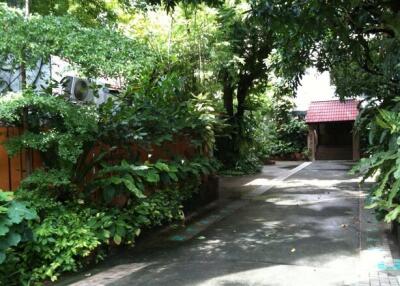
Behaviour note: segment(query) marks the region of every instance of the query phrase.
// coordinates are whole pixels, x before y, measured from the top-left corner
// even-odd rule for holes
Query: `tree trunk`
[[[236,120],[238,124],[241,124],[243,122],[245,109],[245,101],[247,96],[249,92],[250,84],[249,82],[244,82],[240,81],[238,86],[237,93],[237,100],[238,104],[236,114]]]
[[[236,159],[233,141],[234,139],[235,128],[234,115],[235,114],[233,101],[234,99],[234,93],[235,89],[233,85],[232,86],[233,80],[229,75],[228,72],[225,72],[222,78],[223,82],[223,102],[225,111],[224,118],[231,127],[232,128],[225,128],[226,132],[223,136],[216,139],[216,145],[217,149],[215,153],[216,157],[227,167],[232,167]]]
[[[233,98],[234,93],[234,89],[232,85],[232,82],[228,74],[227,73],[224,77],[223,97],[225,111],[228,118],[232,119],[234,115]]]
[[[231,85],[232,81],[228,78],[224,78],[224,85],[223,94],[224,106],[229,123],[231,127],[225,137],[217,139],[217,147],[218,149],[216,153],[218,158],[228,167],[233,167],[240,155],[240,147],[237,142],[240,142],[240,138],[243,134],[241,127],[244,119],[245,107],[245,101],[253,82],[249,76],[242,76],[236,88],[237,92],[236,97],[238,102],[236,111],[235,113],[233,102],[235,88]]]
[[[26,177],[30,175],[31,174],[33,169],[32,162],[32,150],[28,149],[22,154],[24,163],[23,166],[24,170],[22,170],[22,177]],[[20,67],[21,71],[21,88],[22,92],[26,90],[27,86],[27,72],[25,64],[25,52],[24,47],[22,51],[23,59],[23,60]],[[24,108],[23,111],[23,123],[22,121],[23,128],[23,132],[27,132],[29,128],[28,123],[28,117],[29,115],[28,108]],[[25,5],[24,9],[25,15],[24,14],[26,22],[27,21],[29,17],[30,12],[29,7],[29,0],[25,0]]]

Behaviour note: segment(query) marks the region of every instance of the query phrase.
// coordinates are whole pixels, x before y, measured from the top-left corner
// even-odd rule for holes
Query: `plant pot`
[[[128,195],[124,194],[118,194],[120,195],[116,195],[113,199],[111,203],[113,207],[114,206],[118,208],[123,208],[127,203],[129,198]]]
[[[302,156],[303,157],[301,153],[296,153],[298,152],[294,153],[294,157],[296,161],[297,160],[298,162],[298,160],[302,160]]]

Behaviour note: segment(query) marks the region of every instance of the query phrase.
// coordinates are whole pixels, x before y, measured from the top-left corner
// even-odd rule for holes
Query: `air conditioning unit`
[[[71,101],[76,102],[80,102],[93,103],[98,106],[106,102],[109,97],[119,94],[119,91],[115,89],[109,88],[104,84],[99,84],[97,85],[92,83],[87,80],[72,76],[66,76],[60,81],[61,87],[61,94],[67,95]]]
[[[70,99],[71,100],[77,102],[94,102],[94,98],[93,91],[90,87],[90,83],[88,80],[79,78],[77,77],[70,76],[66,76],[60,81],[63,92],[63,93],[68,95]]]

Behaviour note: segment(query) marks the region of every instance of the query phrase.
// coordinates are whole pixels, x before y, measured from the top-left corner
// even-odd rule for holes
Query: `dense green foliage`
[[[374,176],[376,180],[374,187],[370,191],[370,203],[367,207],[375,209],[379,218],[389,222],[394,220],[398,220],[400,212],[399,200],[400,180],[400,174],[399,170],[400,156],[399,149],[400,143],[399,108],[398,103],[390,110],[379,109],[378,114],[373,121],[368,124],[369,132],[369,140],[370,148],[368,149],[369,157],[362,159],[360,163],[353,169],[353,172],[360,172],[364,175],[364,179]]]
[[[196,192],[203,176],[216,171],[216,165],[203,153],[202,148],[212,145],[215,120],[211,122],[214,113],[199,96],[182,104],[178,102],[174,113],[161,113],[156,117],[150,113],[157,105],[147,106],[143,103],[142,110],[127,105],[118,113],[106,107],[115,105],[110,102],[97,111],[94,106],[77,105],[60,98],[28,90],[21,94],[9,94],[1,99],[0,120],[9,125],[21,125],[23,111],[28,109],[29,117],[26,132],[5,142],[11,156],[25,148],[41,151],[44,162],[43,168],[36,170],[23,181],[16,195],[29,202],[39,215],[39,220],[29,225],[33,235],[33,240],[8,249],[9,257],[3,264],[7,266],[1,274],[2,279],[12,285],[28,281],[55,280],[61,272],[77,270],[85,262],[84,257],[93,256],[92,260],[102,256],[107,244],[132,244],[142,230],[182,217],[182,204]],[[198,157],[175,157],[168,161],[160,160],[140,161],[140,154],[132,149],[133,144],[152,152],[151,145],[164,143],[173,140],[174,136],[187,134],[193,138],[192,144]],[[170,128],[158,120],[176,121],[176,130]],[[10,275],[12,268],[21,270]],[[201,117],[196,113],[200,107]],[[123,157],[117,154],[122,151]]]
[[[276,87],[271,100],[272,102],[269,109],[261,122],[261,126],[256,134],[259,142],[260,157],[264,159],[274,157],[285,159],[302,159],[302,155],[306,150],[308,128],[303,119],[293,114],[293,96],[287,87]],[[297,158],[293,157],[297,153]]]
[[[31,13],[35,13],[43,15],[50,15],[61,16],[70,15],[74,17],[82,23],[86,25],[95,26],[101,24],[114,24],[121,16],[121,14],[129,8],[127,1],[121,0],[112,1],[102,0],[60,0],[56,1],[50,0],[29,0],[29,9]],[[26,2],[25,0],[1,0],[0,3],[2,2],[6,3],[12,7],[21,8],[25,8]]]
[[[179,129],[157,142],[140,135],[151,133],[147,128],[149,122],[154,122],[154,117],[144,118],[140,121],[133,121],[137,129],[129,129],[139,135],[130,137],[113,132],[116,124],[127,125],[124,115],[119,121],[113,120],[111,126],[107,127],[106,122],[98,119],[107,109],[99,113],[93,113],[94,107],[75,105],[66,101],[62,98],[49,96],[28,91],[21,95],[3,98],[0,113],[1,122],[18,125],[21,120],[19,110],[28,108],[30,112],[29,122],[29,131],[8,141],[6,145],[11,155],[26,147],[43,153],[44,167],[35,171],[24,180],[16,195],[28,202],[38,212],[39,220],[29,224],[33,234],[33,240],[22,243],[15,249],[16,243],[9,244],[12,248],[6,250],[11,254],[3,264],[8,266],[1,273],[2,280],[17,284],[23,281],[39,281],[47,279],[56,279],[61,272],[78,270],[87,256],[102,257],[105,248],[112,240],[114,244],[132,244],[136,236],[144,229],[182,217],[182,203],[193,195],[201,183],[201,177],[216,171],[216,165],[201,153],[199,148],[204,145],[197,147],[199,157],[177,157],[171,161],[160,160],[141,162],[136,154],[127,154],[121,158],[113,151],[127,144],[136,144],[145,146],[143,142],[159,144],[171,140],[174,134],[182,134]],[[212,127],[207,123],[203,125],[204,119],[198,118],[198,124],[194,124],[194,119],[188,121],[186,132],[193,130],[194,146],[202,139],[205,144],[209,138],[207,132],[199,131],[208,128],[212,132]],[[117,144],[103,149],[94,156],[87,156],[105,138],[111,139],[106,144]],[[13,268],[19,268],[19,272],[8,272]],[[137,110],[132,108],[131,115],[136,114]],[[98,123],[103,124],[100,133]],[[95,168],[95,174],[91,175]]]
[[[142,231],[183,217],[183,204],[197,192],[204,177],[215,172],[218,165],[210,156],[215,140],[215,132],[225,126],[218,116],[217,106],[207,94],[201,94],[192,66],[183,66],[166,51],[159,51],[151,54],[145,40],[135,40],[109,28],[101,27],[87,28],[68,16],[32,16],[26,21],[18,10],[2,8],[0,20],[5,29],[1,33],[8,40],[0,44],[1,60],[12,70],[33,67],[39,60],[47,61],[52,56],[58,56],[74,65],[82,74],[90,78],[101,76],[120,78],[123,83],[121,93],[100,106],[71,102],[65,97],[51,95],[51,88],[36,91],[35,86],[26,86],[22,92],[14,93],[3,91],[0,108],[0,121],[7,126],[25,127],[24,133],[7,141],[5,145],[11,157],[24,149],[40,152],[44,165],[25,178],[16,193],[18,200],[9,204],[12,221],[5,220],[4,237],[0,275],[1,282],[11,286],[57,279],[60,274],[67,271],[75,271],[84,265],[102,258],[113,245],[133,245],[135,239]],[[168,145],[176,142],[189,148],[187,152],[168,152]],[[17,213],[27,200],[32,214],[25,217]],[[153,153],[165,148],[164,160]],[[188,81],[183,80],[182,73],[188,73]],[[13,205],[18,203],[19,209],[15,210]]]
[[[75,271],[86,264],[103,258],[107,252],[109,245],[133,245],[135,239],[142,231],[183,217],[182,204],[196,192],[201,176],[215,170],[205,158],[189,162],[184,161],[167,163],[158,162],[154,165],[162,170],[147,173],[146,177],[158,190],[145,195],[135,188],[134,192],[130,192],[130,186],[117,189],[119,181],[132,182],[132,178],[127,179],[121,175],[115,175],[105,182],[102,195],[97,201],[87,197],[65,199],[61,201],[48,186],[43,183],[39,183],[48,173],[32,175],[24,182],[22,188],[16,193],[19,198],[30,202],[31,207],[37,210],[40,220],[29,224],[33,234],[33,239],[7,250],[11,254],[2,266],[0,273],[1,279],[9,285],[19,285],[24,282],[31,281],[55,280],[62,273],[66,271]],[[147,170],[148,165],[127,165],[122,163],[123,168],[130,169],[126,172],[133,173],[132,169],[139,171]],[[117,207],[119,198],[128,201],[123,207]],[[127,189],[130,196],[121,196],[121,189]],[[134,183],[138,184],[143,181],[137,179]],[[10,271],[19,268],[18,272]],[[114,169],[122,167],[115,165]],[[171,170],[167,176],[167,170]]]
[[[305,1],[293,0],[287,1],[244,1],[235,6],[223,2],[218,10],[217,22],[222,23],[224,28],[217,34],[216,39],[220,70],[217,74],[221,84],[226,118],[230,124],[229,137],[221,140],[217,154],[227,166],[233,166],[242,159],[243,150],[249,150],[248,122],[250,117],[251,109],[248,98],[256,96],[264,91],[269,78],[274,75],[281,77],[289,83],[290,88],[296,88],[306,65],[314,65],[321,71],[330,71],[333,83],[337,86],[336,92],[342,98],[362,97],[364,109],[360,116],[357,127],[360,134],[369,133],[369,145],[365,154],[368,158],[362,161],[360,169],[366,171],[366,176],[377,174],[377,187],[372,190],[371,197],[375,207],[386,216],[386,220],[398,220],[398,215],[396,202],[399,185],[396,171],[398,164],[395,154],[398,152],[396,127],[398,112],[398,97],[400,89],[399,53],[400,49],[400,24],[399,20],[400,6],[399,1],[394,0],[380,1],[376,0],[334,1]],[[295,122],[290,126],[280,125],[276,130],[284,134],[293,129],[300,131],[304,128]],[[279,148],[271,153],[283,152]],[[276,140],[279,134],[271,138]]]
[[[248,98],[246,102],[246,106],[248,110],[245,115],[243,126],[243,130],[239,144],[239,157],[234,166],[222,171],[224,175],[239,175],[256,173],[260,171],[263,162],[268,162],[272,159],[296,160],[303,159],[307,159],[306,150],[308,128],[304,120],[293,113],[293,95],[286,89],[279,87],[269,87],[266,95],[262,94],[254,95]]]
[[[6,258],[7,252],[10,247],[16,247],[19,243],[23,243],[30,240],[32,236],[31,230],[27,226],[27,222],[37,218],[36,212],[28,206],[22,201],[15,200],[13,194],[9,192],[0,192],[0,265],[4,262]]]

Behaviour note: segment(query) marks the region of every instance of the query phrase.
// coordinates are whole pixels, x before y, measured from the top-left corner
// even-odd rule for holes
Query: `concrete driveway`
[[[261,184],[256,195],[237,196],[221,208],[183,228],[160,238],[156,242],[113,259],[76,282],[68,285],[107,285],[111,286],[150,285],[176,286],[183,285],[268,285],[274,286],[375,285],[387,286],[398,285],[394,273],[380,270],[377,265],[388,265],[394,263],[381,225],[376,222],[371,215],[363,211],[363,194],[358,186],[358,179],[347,174],[352,163],[343,161],[314,162],[283,181],[278,180],[264,192],[260,192]],[[231,185],[232,190],[244,183],[236,179],[239,183]],[[259,178],[265,178],[262,173]]]

